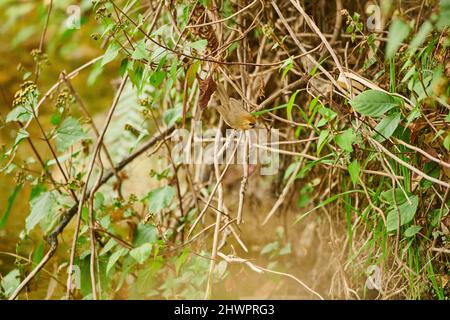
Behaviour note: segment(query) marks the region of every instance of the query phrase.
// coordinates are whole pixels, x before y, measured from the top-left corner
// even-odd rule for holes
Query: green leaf
[[[443,142],[443,144],[444,148],[448,150],[449,152],[450,150],[450,133],[448,134],[447,134]]]
[[[186,78],[188,86],[192,86],[193,83],[196,78],[196,75],[199,69],[200,65],[200,61],[196,61],[196,62],[190,65],[186,72]]]
[[[281,104],[283,105],[279,105],[279,106],[267,109],[265,109],[258,111],[251,112],[251,114],[255,116],[259,116],[266,113],[274,111],[280,109],[286,108],[287,106],[287,104]]]
[[[16,148],[21,142],[29,137],[29,134],[24,128],[20,128],[17,134],[14,144],[13,148]]]
[[[288,103],[287,106],[287,116],[288,120],[292,120],[292,110],[294,105],[295,99],[297,95],[300,91],[301,90],[298,90],[294,92],[290,98]]]
[[[182,106],[178,107],[177,107],[166,110],[163,114],[163,118],[166,125],[170,127],[171,126],[180,119],[181,119],[182,115],[182,110],[183,110]]]
[[[101,250],[99,254],[99,256],[102,256],[109,252],[112,249],[117,245],[117,241],[115,239],[111,238],[109,240]]]
[[[23,140],[27,139],[30,135],[24,128],[20,128],[18,132],[17,131],[17,136],[15,141],[14,142],[14,147],[18,146]]]
[[[401,113],[395,113],[397,114],[389,115],[385,116],[378,124],[375,128],[375,132],[373,136],[373,138],[379,142],[382,142],[390,138],[397,128],[401,121]]]
[[[443,210],[439,209],[434,209],[428,214],[427,219],[431,225],[431,226],[435,228],[438,227],[442,218],[442,217],[447,215],[449,211],[448,209]]]
[[[352,128],[350,128],[348,129],[342,133],[335,136],[334,139],[338,146],[345,151],[350,152],[354,151],[352,145],[356,138]]]
[[[45,163],[48,168],[57,164],[57,162],[62,163],[63,163],[69,159],[72,158],[76,158],[82,149],[82,146],[80,146],[80,148],[72,152],[68,152],[59,156],[55,159],[55,158],[50,159]]]
[[[405,38],[409,35],[410,31],[410,27],[401,19],[397,18],[398,19],[393,20],[390,26],[389,30],[388,39],[386,47],[386,58],[391,59],[395,54]]]
[[[448,0],[440,0],[440,11],[436,25],[439,31],[443,31],[446,27],[450,26],[450,1]]]
[[[60,124],[62,119],[62,118],[61,114],[57,113],[57,114],[52,115],[50,121],[52,125],[56,126]]]
[[[412,221],[415,215],[418,205],[418,196],[415,195],[410,197],[411,205],[406,200],[402,203],[397,205],[397,208],[393,207],[390,210],[387,214],[386,222],[387,226],[387,232],[391,232],[397,230],[398,224],[398,213],[400,216],[400,226],[407,224]]]
[[[143,85],[144,68],[143,67],[141,64],[138,64],[137,67],[128,69],[128,74],[134,86],[140,90],[142,89]]]
[[[87,84],[88,86],[92,86],[97,80],[100,75],[102,74],[103,70],[103,68],[101,64],[102,61],[98,61],[92,66],[92,70],[89,75],[87,80]]]
[[[319,96],[317,96],[312,100],[311,101],[308,108],[309,112],[310,112],[314,109],[317,104],[319,100]],[[333,111],[332,111],[333,113],[335,112]]]
[[[314,67],[309,73],[310,76],[313,77],[314,77],[319,69],[319,67],[328,59],[327,57],[325,58],[316,65]]]
[[[114,41],[110,43],[104,55],[103,56],[100,66],[102,67],[116,58],[119,52],[120,48],[121,48],[119,44]]]
[[[357,159],[353,160],[348,167],[348,171],[350,175],[351,180],[354,186],[359,182],[360,166],[360,165]]]
[[[166,73],[163,71],[156,71],[151,75],[150,80],[151,85],[155,87],[159,87],[161,85],[165,78]]]
[[[281,247],[281,250],[279,252],[280,255],[286,255],[291,253],[292,252],[291,247],[291,243],[286,244],[282,249]]]
[[[47,189],[46,185],[37,183],[32,186],[32,189],[30,193],[29,202],[31,204],[37,199],[39,195],[40,195],[44,192],[48,190]]]
[[[130,256],[134,259],[140,264],[144,263],[149,256],[150,256],[152,249],[152,244],[150,243],[145,243],[140,246],[130,251]]]
[[[105,197],[103,193],[99,192],[96,192],[94,198],[94,210],[100,210],[103,206],[105,201]]]
[[[400,188],[396,188],[395,191],[395,202],[394,199],[394,189],[390,189],[381,193],[381,198],[391,206],[395,204],[395,203],[400,204],[406,201],[408,201],[407,200],[404,193],[403,192]]]
[[[319,121],[317,125],[317,127],[320,127],[328,123],[334,119],[337,115],[337,113],[330,109],[322,105],[319,105],[318,110],[319,113],[322,117]],[[310,104],[310,111],[312,107]]]
[[[143,39],[137,43],[133,52],[131,58],[136,60],[147,59],[149,55],[149,53],[147,50],[146,45],[146,41]]]
[[[125,248],[120,248],[112,254],[111,255],[108,261],[106,269],[106,274],[108,274],[111,269],[112,269],[119,259],[121,257],[127,254],[129,250]]]
[[[23,105],[19,105],[10,111],[6,117],[5,121],[8,123],[9,122],[17,121],[24,122],[28,121],[32,116],[32,110]]]
[[[129,61],[128,58],[123,58],[125,59],[122,59],[119,69],[119,75],[122,77],[126,76],[125,75],[125,73],[128,68]]]
[[[333,154],[328,154],[316,160],[310,162],[303,166],[301,170],[298,173],[296,177],[297,178],[303,178],[306,173],[308,173],[309,170],[317,164],[322,162],[326,162],[330,163],[331,160],[328,160],[326,159],[333,156]]]
[[[153,62],[157,63],[161,60],[164,59],[167,54],[168,51],[166,49],[161,47],[157,47],[152,53],[152,54],[149,60]]]
[[[154,214],[158,213],[170,205],[175,195],[175,188],[171,186],[164,186],[151,191],[146,195],[145,199],[149,201],[149,211]]]
[[[8,197],[6,209],[5,210],[0,221],[0,230],[5,227],[6,224],[12,208],[12,206],[16,198],[16,197],[22,189],[22,184],[17,184],[14,188],[14,189],[10,196]]]
[[[406,122],[405,127],[407,127],[415,120],[421,116],[420,108],[417,106],[412,110],[411,110],[406,119]]]
[[[263,247],[263,248],[260,253],[262,255],[270,253],[278,249],[279,248],[279,244],[276,240],[275,242],[270,243]]]
[[[205,39],[202,39],[191,43],[187,43],[187,46],[196,50],[200,52],[204,50],[206,47],[208,43],[209,42]]]
[[[437,163],[433,162],[427,162],[422,166],[422,171],[429,176],[438,179],[440,175],[441,168],[440,167]],[[430,188],[433,184],[431,181],[424,179],[420,181],[420,185],[423,190]]]
[[[11,149],[8,150],[5,154],[6,156],[10,156],[12,154],[16,151],[18,145],[23,141],[29,137],[30,135],[24,128],[20,128],[18,132],[17,133],[16,139]]]
[[[56,143],[58,151],[66,151],[69,147],[82,140],[89,138],[89,137],[83,130],[78,120],[72,117],[67,117],[63,122],[60,127],[56,131]]]
[[[157,230],[155,226],[150,224],[138,224],[136,231],[135,237],[133,243],[134,247],[138,247],[146,243],[154,243],[156,242],[158,238],[158,234]]]
[[[26,40],[32,36],[36,31],[36,27],[32,25],[31,25],[24,27],[20,28],[15,32],[11,42],[11,47],[14,48],[20,44],[21,44]]]
[[[386,113],[388,111],[394,108],[399,106],[399,101],[392,96],[387,93],[377,90],[368,90],[361,93],[350,101],[350,105],[359,113],[364,116],[379,117]]]
[[[281,80],[282,79],[284,79],[284,78],[291,69],[293,68],[293,64],[294,60],[291,58],[293,57],[289,57],[283,64],[280,68],[280,70],[283,69],[282,76]]]
[[[1,285],[6,296],[8,297],[12,295],[17,287],[19,286],[20,282],[20,271],[17,269],[13,269],[15,270],[10,271],[7,275],[3,277],[1,281]]]
[[[153,291],[157,282],[157,277],[161,274],[157,272],[162,268],[164,264],[159,260],[152,260],[144,266],[145,267],[138,271],[136,281],[136,287],[137,291],[141,293],[146,294]]]
[[[184,264],[189,254],[189,252],[186,248],[182,253],[177,259],[175,263],[175,267],[176,275],[178,276],[181,268]]]
[[[433,30],[433,26],[431,22],[427,20],[421,25],[421,26],[411,41],[408,50],[409,53],[412,54],[417,50],[417,48],[421,46],[424,42],[426,38],[431,32]]]
[[[422,228],[423,227],[412,225],[414,226],[410,226],[407,230],[406,229],[404,233],[405,237],[411,237],[417,234]]]
[[[32,261],[33,261],[33,265],[37,265],[42,259],[43,258],[44,242],[41,240],[35,250]]]
[[[54,194],[50,191],[49,191],[40,194],[40,195],[30,201],[31,213],[26,219],[25,223],[28,234],[40,221],[53,215],[53,206],[55,205],[56,201]]]
[[[320,132],[318,141],[317,146],[317,154],[318,156],[327,142],[330,131],[328,130],[321,130]]]
[[[286,170],[284,174],[283,180],[284,178],[284,180],[288,179],[297,167],[299,163],[300,162],[294,162],[290,164]]]

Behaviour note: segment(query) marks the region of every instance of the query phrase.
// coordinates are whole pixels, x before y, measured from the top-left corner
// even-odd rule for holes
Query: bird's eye
[[[255,122],[251,122],[250,121],[249,126],[253,128],[255,126]]]

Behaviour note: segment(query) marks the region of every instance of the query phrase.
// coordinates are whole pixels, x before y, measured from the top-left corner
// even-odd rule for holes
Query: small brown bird
[[[222,116],[225,122],[232,128],[236,129],[247,130],[253,128],[256,124],[256,118],[244,109],[243,102],[233,98],[229,97],[222,85],[218,82],[217,87],[215,92],[220,101],[215,107]]]

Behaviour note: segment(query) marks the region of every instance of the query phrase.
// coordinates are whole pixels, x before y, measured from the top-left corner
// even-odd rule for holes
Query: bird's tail
[[[232,110],[229,110],[229,99],[230,99],[223,86],[221,83],[217,83],[216,93],[220,101],[221,107],[225,112],[225,110],[229,112]]]

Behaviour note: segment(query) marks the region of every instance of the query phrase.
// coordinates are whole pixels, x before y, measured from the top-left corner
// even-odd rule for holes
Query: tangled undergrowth
[[[12,4],[2,3],[9,19],[0,30],[6,36],[21,19],[34,17],[10,42],[14,51],[19,44],[28,44],[32,62],[20,64],[21,84],[15,96],[7,99],[9,108],[2,122],[3,145],[1,175],[13,177],[0,225],[7,233],[13,210],[21,202],[30,202],[14,252],[2,253],[14,257],[14,264],[1,277],[1,294],[8,299],[35,297],[83,299],[144,298],[243,298],[448,299],[450,274],[450,221],[449,210],[450,168],[449,47],[450,1],[334,1],[264,0],[132,1],[111,0],[105,1],[79,1],[79,20],[67,20],[69,1]],[[222,89],[247,118],[249,126],[256,116],[256,127],[247,131],[229,128],[230,121],[217,112],[217,91]],[[109,78],[115,91],[106,113],[93,115],[92,108],[110,89]],[[53,65],[67,55],[77,63],[67,72]],[[85,47],[95,47],[101,54],[90,51],[80,59],[74,54]],[[202,162],[195,158],[195,148],[203,148]]]

